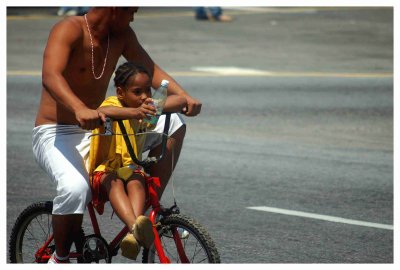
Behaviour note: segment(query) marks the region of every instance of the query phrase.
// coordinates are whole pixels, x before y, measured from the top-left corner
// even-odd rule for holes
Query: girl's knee
[[[129,179],[127,182],[127,187],[132,186],[137,186],[144,187],[145,185],[145,180],[143,176],[138,174],[133,174]]]
[[[125,187],[125,186],[124,182],[120,179],[116,178],[117,179],[110,180],[110,185],[108,186],[112,189],[119,189],[123,190]]]

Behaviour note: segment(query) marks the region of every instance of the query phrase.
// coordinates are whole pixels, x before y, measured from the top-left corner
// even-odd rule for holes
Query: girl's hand
[[[142,104],[140,107],[136,108],[137,112],[137,117],[135,117],[136,119],[141,120],[145,118],[150,118],[150,116],[155,116],[156,114],[156,108],[153,103],[153,101],[151,98],[147,98]]]

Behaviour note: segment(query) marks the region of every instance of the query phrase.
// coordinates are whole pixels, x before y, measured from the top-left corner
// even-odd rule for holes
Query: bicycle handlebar
[[[159,157],[148,157],[142,161],[138,160],[138,159],[134,152],[132,145],[130,141],[123,122],[124,119],[119,119],[115,120],[118,124],[122,133],[123,134],[114,134],[112,131],[112,119],[106,116],[105,129],[105,133],[100,135],[110,136],[115,135],[122,135],[123,137],[129,153],[132,159],[136,164],[141,166],[145,168],[162,160],[164,156],[166,148],[170,123],[170,119],[171,113],[163,113],[166,117],[165,116],[164,128],[163,133],[158,133],[162,135],[162,144],[161,142],[162,148],[161,153]]]

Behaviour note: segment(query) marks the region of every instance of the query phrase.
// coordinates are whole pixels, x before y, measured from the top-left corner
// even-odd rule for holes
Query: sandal
[[[121,255],[127,258],[134,260],[136,260],[140,250],[140,247],[136,239],[132,233],[128,233],[123,239],[121,242],[120,246],[121,250]]]
[[[142,215],[142,216],[137,217],[135,224],[133,225],[132,232],[134,236],[140,244],[146,248],[147,249],[151,246],[154,241],[153,225],[151,221],[148,217]]]

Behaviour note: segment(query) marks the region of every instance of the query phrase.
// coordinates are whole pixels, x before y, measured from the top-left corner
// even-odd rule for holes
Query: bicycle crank
[[[85,241],[83,247],[83,251],[82,255],[84,263],[111,263],[111,258],[109,250],[109,247],[106,241],[101,236],[97,235],[90,235],[85,238]]]

